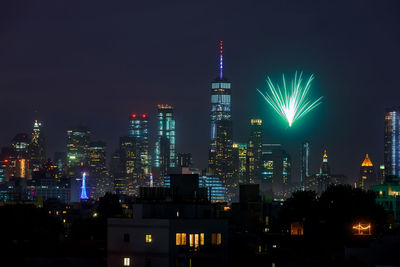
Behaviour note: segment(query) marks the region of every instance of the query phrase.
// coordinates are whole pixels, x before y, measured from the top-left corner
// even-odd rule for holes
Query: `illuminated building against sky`
[[[36,120],[35,119],[32,133],[31,140],[29,147],[29,155],[33,171],[38,171],[41,166],[45,163],[46,159],[45,145],[45,141],[41,129],[42,124]]]
[[[87,128],[83,127],[76,127],[78,128],[71,129],[67,131],[67,175],[71,177],[76,176],[80,173],[82,166],[86,166],[88,162],[89,158],[89,148],[90,136],[91,132]]]
[[[274,195],[282,197],[288,186],[290,182],[291,178],[291,158],[289,154],[282,148],[281,144],[262,144],[262,163],[261,172],[260,189],[261,193],[266,194],[270,193],[272,191]]]
[[[210,117],[211,123],[211,133],[208,166],[208,172],[220,178],[225,186],[228,188],[228,194],[230,198],[233,193],[232,189],[237,185],[237,181],[233,181],[234,170],[233,161],[233,140],[231,110],[231,83],[224,77],[223,70],[223,43],[222,39],[219,43],[219,75],[211,84],[211,113]]]
[[[373,165],[367,153],[365,157],[365,158],[361,165],[360,172],[360,174],[358,184],[359,188],[360,188],[364,190],[368,190],[371,186],[376,184],[377,182],[375,173]]]
[[[133,172],[135,177],[137,186],[148,186],[149,184],[148,180],[150,171],[149,154],[148,118],[148,114],[137,114],[135,113],[130,116],[129,120],[128,133],[128,137],[132,139],[133,144],[134,168]]]
[[[238,178],[238,182],[239,184],[243,183],[247,183],[247,174],[246,170],[247,164],[246,165],[247,159],[247,144],[243,143],[233,143],[233,152],[234,168],[235,174]]]
[[[175,144],[176,140],[175,131],[175,119],[173,113],[173,106],[166,104],[160,104],[156,106],[158,110],[157,121],[157,138],[155,150],[154,166],[160,169],[160,177],[164,177],[167,173],[169,168],[173,168],[176,167],[176,155]]]
[[[310,144],[307,140],[306,142],[303,142],[301,149],[301,173],[300,182],[302,190],[304,189],[305,180],[310,176],[309,169],[309,164],[310,148]]]
[[[251,119],[250,126],[250,137],[248,142],[247,151],[247,167],[248,183],[255,183],[258,178],[259,180],[260,172],[261,161],[262,151],[262,119]]]
[[[216,155],[218,152],[217,142],[218,130],[217,122],[221,120],[231,120],[231,84],[223,75],[223,42],[221,39],[220,43],[219,54],[219,76],[212,82],[211,87],[211,135],[209,157],[209,172],[215,173],[216,165]],[[232,128],[225,130],[232,132]]]
[[[90,192],[90,197],[95,198],[102,197],[107,192],[111,192],[111,184],[109,180],[108,173],[106,165],[106,146],[105,142],[98,141],[96,142],[91,142],[89,148],[89,169],[90,167],[89,177],[92,183],[91,187],[94,188]]]
[[[387,109],[385,114],[384,123],[384,159],[385,171],[386,175],[389,175],[393,176],[400,177],[400,107],[396,107],[398,108]]]

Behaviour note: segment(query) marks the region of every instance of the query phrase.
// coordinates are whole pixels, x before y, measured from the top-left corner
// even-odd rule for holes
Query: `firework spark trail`
[[[259,89],[258,91],[264,98],[267,102],[283,119],[287,121],[290,128],[294,122],[304,116],[309,112],[318,106],[321,102],[322,97],[320,97],[316,100],[312,102],[306,98],[311,86],[311,82],[314,80],[314,75],[311,75],[303,88],[302,81],[302,72],[298,75],[296,71],[293,81],[291,81],[290,88],[287,88],[286,80],[284,75],[282,75],[282,83],[283,91],[278,83],[276,86],[268,76],[267,79],[267,83],[270,90],[270,95],[267,91],[264,95]]]

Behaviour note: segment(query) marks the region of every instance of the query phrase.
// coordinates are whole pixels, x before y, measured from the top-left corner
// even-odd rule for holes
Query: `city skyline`
[[[65,17],[58,13],[44,14],[40,20],[33,20],[32,12],[46,12],[26,6],[27,15],[22,18],[17,16],[19,27],[13,18],[4,15],[4,19],[10,26],[2,35],[2,56],[0,85],[4,92],[2,114],[9,114],[8,110],[17,110],[4,118],[3,123],[8,126],[0,135],[0,145],[7,145],[17,132],[31,132],[31,121],[35,119],[42,121],[47,144],[48,156],[52,157],[55,151],[63,151],[65,130],[80,124],[87,125],[98,139],[106,141],[108,156],[118,145],[118,137],[126,133],[126,117],[134,112],[149,113],[152,139],[155,135],[155,104],[170,103],[176,109],[177,133],[177,152],[191,152],[194,160],[200,167],[206,167],[208,150],[203,148],[209,143],[209,87],[218,72],[216,48],[220,39],[225,41],[225,72],[232,84],[232,108],[234,142],[247,142],[249,119],[258,116],[263,120],[264,143],[282,143],[292,157],[294,167],[293,174],[299,174],[301,142],[310,140],[310,173],[317,172],[324,148],[328,150],[331,167],[336,173],[343,173],[354,179],[358,174],[364,155],[368,153],[375,167],[383,163],[383,115],[386,107],[396,106],[395,63],[400,56],[395,48],[399,38],[391,33],[397,29],[392,24],[397,18],[391,15],[391,1],[374,9],[371,1],[362,6],[364,13],[356,13],[356,4],[348,4],[346,10],[341,9],[341,1],[328,8],[321,5],[301,4],[257,4],[260,10],[267,6],[272,11],[279,10],[284,18],[302,11],[315,15],[300,21],[300,30],[295,29],[290,21],[265,29],[266,24],[273,16],[263,22],[259,19],[237,22],[232,17],[238,4],[234,3],[213,22],[223,26],[220,31],[209,23],[200,28],[205,19],[198,10],[207,11],[210,18],[216,11],[205,10],[205,5],[180,7],[173,13],[186,9],[196,14],[195,18],[183,17],[168,21],[167,25],[178,26],[179,31],[172,31],[169,37],[158,39],[158,43],[147,41],[145,47],[136,43],[136,39],[124,37],[132,29],[120,23],[122,19],[133,20],[122,9],[133,10],[133,6],[115,6],[115,11],[108,11],[102,4],[90,11],[88,6],[79,6],[84,11],[102,14],[88,21],[78,14],[70,27],[78,31],[78,25],[99,29],[101,34],[93,34],[71,48],[66,40],[82,38],[82,32],[67,30]],[[325,96],[323,105],[288,131],[272,112],[265,109],[265,105],[257,96],[256,88],[265,88],[267,75],[278,78],[283,71],[292,73],[297,69],[304,69],[306,74],[316,73],[313,94]],[[107,45],[96,41],[103,34],[109,37],[110,31],[104,25],[106,18],[116,23],[111,30],[118,26],[122,31],[112,32],[121,47],[120,51],[107,49]],[[190,22],[197,26],[196,30],[185,39],[176,34],[185,28],[182,22]],[[284,32],[295,33],[300,45],[287,47],[280,45],[289,41]],[[61,29],[51,38],[41,34],[57,26]],[[304,45],[305,40],[318,33],[320,37],[313,45]],[[157,14],[158,10],[150,12],[145,5],[137,8],[146,15]],[[52,27],[46,22],[56,14],[61,16]],[[345,36],[349,44],[345,49],[335,38],[342,40]],[[145,29],[137,29],[138,36],[149,37]],[[260,14],[252,7],[244,7],[249,14]],[[270,31],[276,31],[281,39],[269,38]],[[145,48],[148,52],[144,58],[135,51]],[[245,41],[235,33],[236,29],[249,38]],[[158,24],[151,24],[150,28],[161,34]],[[31,31],[38,34],[34,39],[29,36]],[[380,91],[382,81],[385,77],[385,86]],[[191,55],[189,64],[184,55]],[[324,17],[332,18],[333,22],[327,22]],[[357,23],[345,24],[358,18]],[[338,50],[334,57],[328,54]],[[339,12],[342,22],[335,16]],[[9,10],[15,7],[10,3]],[[246,35],[245,29],[251,29]]]

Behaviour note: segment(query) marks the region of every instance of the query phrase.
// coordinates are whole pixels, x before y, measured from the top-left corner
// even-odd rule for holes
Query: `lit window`
[[[195,235],[195,243],[194,241],[195,245],[195,247],[196,249],[199,245],[199,234],[195,234],[194,237]]]
[[[176,245],[182,245],[181,240],[181,234],[180,233],[176,233]],[[186,242],[186,237],[185,240]]]
[[[124,266],[130,266],[130,258],[124,258],[124,262],[123,260]]]
[[[146,234],[145,241],[146,239],[146,243],[151,243],[152,241],[152,236],[150,234]]]
[[[217,245],[221,245],[221,233],[217,233]]]
[[[181,238],[181,243],[182,245],[186,245],[186,233],[182,233]]]
[[[200,236],[200,245],[204,245],[204,233],[201,233]]]
[[[216,235],[217,234],[213,233],[211,235],[211,243],[212,245],[216,245]]]
[[[193,234],[189,234],[189,243],[190,247],[193,247],[194,242],[193,238]]]

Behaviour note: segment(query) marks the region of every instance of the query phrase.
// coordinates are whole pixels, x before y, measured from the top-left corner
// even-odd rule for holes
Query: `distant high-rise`
[[[128,194],[128,190],[127,189],[128,185],[128,181],[125,169],[124,156],[124,151],[121,150],[123,149],[117,149],[111,156],[109,171],[111,177],[113,181],[113,183],[114,189],[117,194]]]
[[[228,190],[228,197],[231,198],[237,186],[238,181],[233,177],[234,172],[233,159],[234,161],[233,151],[232,124],[232,120],[228,119],[220,120],[216,122],[217,130],[216,149],[215,158],[214,169],[211,173],[216,176],[220,178]]]
[[[65,152],[55,152],[54,155],[54,163],[57,167],[56,168],[56,178],[59,179],[62,177],[64,177],[66,173],[66,164],[67,160],[66,159],[67,157]]]
[[[234,174],[238,179],[238,183],[240,184],[244,183],[248,183],[247,178],[247,170],[246,172],[247,164],[247,144],[245,143],[233,143],[233,158]]]
[[[67,146],[66,150],[67,154],[67,177],[71,178],[81,177],[81,172],[84,167],[88,165],[89,156],[89,152],[90,134],[91,134],[90,130],[84,127],[79,127],[67,130]]]
[[[304,190],[305,186],[305,182],[310,175],[309,170],[309,165],[310,147],[310,143],[307,141],[302,143],[301,152],[301,168],[300,185],[302,190]]]
[[[332,183],[331,178],[331,174],[330,167],[328,161],[328,157],[326,148],[323,153],[323,157],[322,162],[320,167],[320,171],[317,178],[318,189],[317,190],[319,194],[326,190],[330,183],[331,184]]]
[[[258,182],[260,177],[260,172],[262,152],[262,119],[251,119],[250,124],[250,135],[247,147],[247,168],[248,182],[253,183]]]
[[[365,157],[365,158],[361,165],[360,172],[360,174],[358,182],[358,187],[364,190],[369,190],[370,186],[378,184],[377,183],[376,175],[375,173],[373,165],[367,153]]]
[[[384,121],[384,160],[385,172],[386,176],[392,176],[400,178],[400,106],[395,108],[387,109],[385,114]]]
[[[31,140],[29,146],[29,151],[30,165],[33,171],[38,171],[43,164],[44,164],[46,160],[45,141],[41,127],[42,124],[36,120],[35,119],[31,138]]]
[[[287,191],[289,184],[291,180],[291,158],[289,154],[284,150],[280,144],[262,144],[262,162],[260,185],[260,190],[262,194],[270,194],[272,191],[274,195],[280,197],[287,196]]]
[[[184,153],[180,152],[182,153],[178,153],[177,157],[178,159],[178,167],[180,168],[191,167],[192,165],[192,157],[191,153]]]
[[[157,121],[158,121],[157,128],[157,139],[155,149],[154,167],[159,170],[159,175],[160,181],[157,182],[162,185],[162,180],[168,173],[168,169],[176,167],[176,153],[175,144],[176,140],[175,131],[175,120],[173,112],[173,106],[166,104],[160,104],[156,106],[158,110]]]
[[[134,152],[134,170],[136,182],[138,186],[147,186],[149,185],[148,181],[150,172],[149,146],[148,125],[148,114],[132,114],[129,119],[128,137],[132,138]]]
[[[231,109],[231,84],[225,77],[223,71],[223,41],[221,40],[219,44],[219,53],[218,60],[219,58],[218,76],[211,84],[211,112],[210,116],[211,122],[211,132],[209,156],[209,162],[208,172],[221,178],[225,186],[230,186],[234,184],[231,180],[233,173],[233,166],[232,162],[233,156],[232,126]]]
[[[10,161],[8,165],[9,169],[7,176],[9,177],[24,178],[31,178],[30,166],[29,153],[29,145],[30,141],[28,135],[24,133],[20,133],[13,138],[11,142],[11,148]],[[6,179],[9,180],[9,178]]]
[[[11,147],[12,155],[17,158],[28,158],[30,140],[29,139],[28,134],[24,133],[20,133],[15,135],[11,142]]]
[[[91,142],[89,146],[89,171],[88,175],[90,179],[89,179],[92,183],[91,185],[94,190],[90,190],[92,194],[90,194],[92,198],[96,198],[104,196],[106,192],[111,192],[112,190],[111,182],[109,178],[107,169],[106,164],[106,144],[100,140],[96,142]]]

